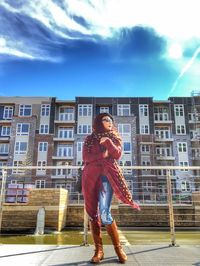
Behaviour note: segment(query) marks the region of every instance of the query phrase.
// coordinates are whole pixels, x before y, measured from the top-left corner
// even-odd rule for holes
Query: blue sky
[[[158,100],[166,99],[170,96],[190,96],[191,90],[200,90],[200,31],[199,0],[81,0],[0,0],[0,96],[54,96],[60,99],[73,99],[77,96],[84,96],[153,97]]]

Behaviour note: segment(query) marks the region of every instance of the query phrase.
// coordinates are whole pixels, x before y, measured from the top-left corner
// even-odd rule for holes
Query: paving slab
[[[29,265],[40,266],[53,266],[76,265],[82,265],[80,266],[91,265],[89,261],[93,253],[94,248],[92,245],[88,246],[68,245],[5,245],[0,245],[0,266],[7,266]],[[129,245],[123,247],[128,256],[128,260],[125,265],[158,266],[165,266],[169,265],[176,266],[190,266],[188,265],[200,266],[200,245],[184,245],[177,247],[170,247],[167,245]],[[105,245],[104,247],[105,259],[99,264],[105,266],[120,265],[114,252],[112,245]]]

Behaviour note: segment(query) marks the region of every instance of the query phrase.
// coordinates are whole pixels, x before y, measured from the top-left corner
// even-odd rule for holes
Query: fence
[[[200,171],[200,167],[194,166],[187,167],[173,166],[124,166],[121,167],[124,172],[129,173],[129,180],[127,181],[130,188],[133,193],[134,199],[142,206],[168,206],[168,213],[172,247],[176,244],[175,234],[174,211],[174,206],[191,206],[195,203],[191,195],[195,192],[200,192],[200,182],[191,176],[183,181],[184,186],[174,187],[175,180],[172,172],[176,170],[185,171]],[[3,206],[5,202],[16,203],[24,203],[28,201],[28,196],[30,189],[37,187],[34,182],[29,182],[25,179],[18,184],[8,184],[9,176],[12,171],[21,173],[32,170],[41,170],[41,167],[36,166],[22,167],[17,167],[9,166],[7,167],[0,167],[2,173],[0,201],[0,231],[1,229],[3,210]],[[80,176],[80,166],[50,166],[42,167],[42,171],[47,170],[65,170],[74,173],[74,177],[71,181],[75,187],[79,180]],[[74,191],[69,193],[69,204],[84,204],[83,194]],[[148,173],[158,170],[166,171],[161,181],[158,176],[154,177],[154,180],[149,181]],[[137,183],[130,174],[138,175],[139,171],[147,174],[142,176],[148,180],[140,182],[139,178]],[[84,229],[87,235],[86,223],[86,215],[84,215]],[[63,186],[67,188],[67,179],[63,178],[65,182]],[[53,183],[46,183],[47,187],[51,187]],[[83,239],[88,239],[85,235]],[[194,219],[192,215],[190,219]],[[114,203],[117,204],[121,203]]]

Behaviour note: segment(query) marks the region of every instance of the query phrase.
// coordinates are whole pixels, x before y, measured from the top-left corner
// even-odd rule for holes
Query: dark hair
[[[105,132],[105,130],[102,122],[102,118],[106,116],[110,117],[114,123],[114,120],[111,114],[107,113],[101,113],[97,115],[94,120],[93,125],[93,131],[96,133],[101,133]]]

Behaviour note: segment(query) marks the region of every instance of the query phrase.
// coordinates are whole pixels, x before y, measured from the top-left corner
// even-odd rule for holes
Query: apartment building
[[[36,165],[40,167],[37,171],[33,170],[25,171],[18,169],[9,172],[8,179],[11,184],[19,183],[24,181],[37,187],[63,187],[72,192],[76,192],[77,171],[65,169],[44,170],[44,166],[82,165],[82,150],[85,137],[92,132],[92,120],[98,113],[105,112],[112,114],[115,120],[115,125],[122,136],[123,146],[123,153],[119,162],[121,166],[141,165],[146,166],[171,166],[175,165],[186,166],[199,165],[200,161],[200,95],[193,95],[189,97],[175,97],[160,101],[156,101],[149,97],[78,97],[74,100],[59,100],[54,97],[0,97],[0,165],[12,165],[16,166],[25,165]],[[130,189],[138,199],[142,197],[148,200],[153,200],[159,192],[160,198],[164,197],[166,190],[166,170],[137,170],[123,169],[124,174]],[[172,184],[174,193],[190,193],[195,189],[199,189],[200,171],[172,171]],[[195,186],[193,181],[197,181]]]

